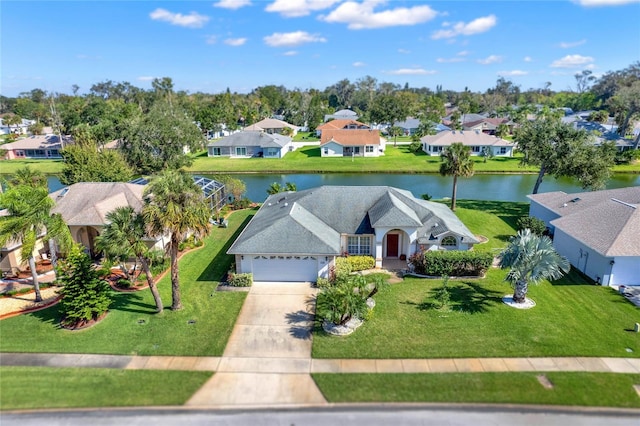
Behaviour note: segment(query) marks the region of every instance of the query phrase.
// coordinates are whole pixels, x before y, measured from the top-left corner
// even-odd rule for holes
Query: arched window
[[[453,236],[446,236],[448,237],[444,237],[441,241],[441,246],[449,247],[453,247],[457,246],[457,241],[455,237]]]

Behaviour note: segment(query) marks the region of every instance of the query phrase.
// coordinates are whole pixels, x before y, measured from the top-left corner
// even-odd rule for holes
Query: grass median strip
[[[57,368],[35,367],[0,367],[0,387],[3,391],[0,401],[0,410],[63,408],[110,407],[139,406],[170,406],[181,405],[212,376],[212,372],[132,370]]]
[[[553,389],[545,389],[537,380],[538,373],[465,373],[429,374],[312,374],[313,378],[329,403],[369,403],[416,402],[518,404],[541,404],[575,406],[595,406],[629,408],[640,408],[640,397],[634,392],[633,384],[640,382],[640,375],[632,374],[590,373],[574,372],[576,373],[554,372],[545,374],[553,384]]]

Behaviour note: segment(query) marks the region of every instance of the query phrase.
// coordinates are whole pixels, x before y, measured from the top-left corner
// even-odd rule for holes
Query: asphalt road
[[[636,426],[640,424],[640,410],[606,410],[600,411],[596,409],[578,410],[547,409],[535,407],[498,407],[481,408],[475,407],[422,407],[361,406],[357,407],[335,407],[327,409],[265,410],[245,410],[223,411],[172,409],[124,409],[97,411],[69,411],[18,413],[3,413],[0,417],[2,426],[32,426],[45,424],[49,426],[121,425],[134,426],[194,425],[247,426],[337,426],[356,425],[379,426],[387,425],[402,426],[406,425],[487,426],[505,425],[514,426],[538,426],[542,425],[575,426]]]

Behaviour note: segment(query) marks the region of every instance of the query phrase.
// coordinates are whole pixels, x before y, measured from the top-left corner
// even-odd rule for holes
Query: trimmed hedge
[[[252,273],[246,273],[238,274],[230,273],[228,276],[228,285],[235,287],[248,287],[252,286],[253,278]]]
[[[528,216],[518,218],[517,225],[518,230],[530,229],[532,233],[540,236],[544,234],[546,230],[546,225],[544,221],[536,217]]]
[[[354,272],[366,270],[371,269],[375,267],[375,259],[371,256],[362,256],[358,255],[356,256],[349,256],[346,258],[348,262],[351,266],[351,271]]]
[[[486,272],[493,262],[493,255],[487,252],[473,251],[459,251],[455,250],[449,251],[437,250],[439,251],[427,251],[413,255],[409,260],[414,267],[414,272],[421,275],[436,276],[481,276]]]

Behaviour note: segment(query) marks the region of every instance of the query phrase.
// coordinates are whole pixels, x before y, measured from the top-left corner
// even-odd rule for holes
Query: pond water
[[[253,174],[233,175],[245,182],[247,189],[245,196],[256,203],[266,200],[268,187],[275,182],[284,186],[288,181],[294,183],[299,191],[323,185],[340,185],[351,186],[355,185],[370,186],[384,185],[397,187],[412,192],[414,196],[419,197],[423,194],[428,194],[435,198],[451,197],[452,178],[433,174],[360,174],[333,173],[329,174]],[[469,178],[458,178],[458,199],[469,199],[511,201],[527,201],[526,195],[531,193],[537,176],[530,174],[479,174]],[[564,191],[568,193],[584,191],[573,179],[555,179],[546,175],[538,192]],[[640,174],[616,174],[608,182],[607,189],[634,186],[640,186]],[[55,176],[49,176],[49,187],[52,192],[63,186]]]

